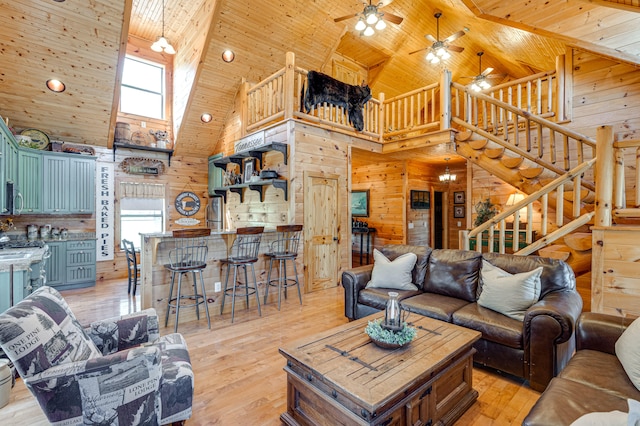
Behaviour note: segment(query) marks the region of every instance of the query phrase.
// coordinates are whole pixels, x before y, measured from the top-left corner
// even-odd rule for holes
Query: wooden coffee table
[[[376,314],[301,340],[279,350],[287,360],[286,368],[288,385],[287,411],[280,416],[281,420],[288,425],[410,425],[451,424],[465,412],[477,399],[478,393],[472,387],[472,358],[475,351],[471,345],[482,336],[479,332],[418,315],[412,315],[408,320],[417,330],[417,336],[408,346],[393,350],[378,348],[363,331],[368,321],[384,315]]]

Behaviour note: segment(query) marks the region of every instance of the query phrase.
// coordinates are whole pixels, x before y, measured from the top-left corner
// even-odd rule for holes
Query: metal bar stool
[[[122,244],[125,250],[126,257],[128,266],[128,294],[131,294],[135,296],[136,293],[139,276],[140,271],[139,271],[137,259],[133,242],[123,239]]]
[[[291,286],[297,286],[300,304],[302,304],[301,290],[300,288],[295,260],[297,259],[299,242],[303,225],[281,225],[276,228],[278,234],[276,240],[271,243],[269,252],[264,255],[270,259],[266,287],[264,298],[264,302],[266,305],[270,285],[278,288],[278,310],[280,310],[281,302],[281,294],[284,289],[285,300],[287,297],[287,288]],[[293,264],[294,278],[287,278],[287,260]],[[271,279],[274,261],[278,261],[278,279]]]
[[[252,293],[256,295],[257,305],[260,317],[261,313],[260,303],[254,265],[258,260],[258,256],[259,248],[264,227],[247,227],[243,228],[238,228],[236,232],[237,236],[231,248],[229,257],[220,261],[227,266],[225,282],[222,298],[221,307],[221,315],[223,311],[226,297],[229,294],[232,298],[232,324],[234,320],[235,306],[236,296],[244,296],[247,310],[249,306],[249,297]],[[244,284],[238,281],[238,268],[244,269]],[[247,266],[250,266],[253,274],[253,283],[249,282],[247,271]],[[233,268],[233,280],[231,286],[229,283],[230,269]]]
[[[171,272],[170,291],[165,319],[165,328],[168,323],[168,319],[171,308],[176,308],[176,316],[174,330],[177,333],[180,308],[185,307],[195,306],[197,319],[199,319],[199,305],[204,303],[209,328],[210,330],[210,319],[202,271],[206,266],[206,260],[208,252],[207,241],[205,237],[210,235],[210,229],[201,228],[197,229],[173,230],[174,248],[169,251],[169,264],[164,266]],[[192,272],[194,294],[184,296],[181,292],[182,276]],[[199,273],[202,294],[198,294],[196,272]],[[174,298],[173,292],[177,275],[177,292]],[[182,304],[183,300],[191,301],[192,303]]]

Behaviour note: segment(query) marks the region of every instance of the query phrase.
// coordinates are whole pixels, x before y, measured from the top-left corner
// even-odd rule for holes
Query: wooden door
[[[339,175],[314,175],[305,173],[304,204],[305,226],[304,231],[306,276],[305,274],[306,291],[309,292],[337,286],[338,282],[339,261],[338,257],[339,249]]]

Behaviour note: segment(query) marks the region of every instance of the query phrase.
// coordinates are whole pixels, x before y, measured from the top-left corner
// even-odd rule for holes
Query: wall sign
[[[125,173],[132,174],[159,175],[164,174],[164,164],[162,161],[153,159],[134,157],[127,157],[120,163],[120,167]]]
[[[235,154],[236,153],[242,152],[254,149],[265,145],[265,133],[266,132],[263,131],[250,135],[237,141],[234,145]]]
[[[200,199],[194,192],[186,191],[181,193],[176,197],[175,202],[175,207],[178,213],[184,216],[193,216],[199,211],[200,207]]]
[[[194,226],[200,223],[201,221],[194,218],[184,217],[175,221],[176,224],[184,226]]]
[[[96,226],[97,246],[96,261],[112,260],[114,257],[114,243],[115,233],[114,222],[115,208],[114,201],[115,197],[114,186],[114,167],[113,163],[105,163],[97,162],[96,197]]]

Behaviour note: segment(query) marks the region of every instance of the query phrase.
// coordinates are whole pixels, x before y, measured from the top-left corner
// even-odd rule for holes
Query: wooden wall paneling
[[[406,201],[407,221],[406,238],[407,244],[414,245],[430,245],[430,240],[431,236],[430,225],[434,206],[432,204],[429,209],[411,209],[411,197],[410,195],[412,190],[423,191],[430,191],[429,179],[431,176],[428,170],[424,163],[416,161],[409,161],[407,165],[407,172],[408,180]]]

